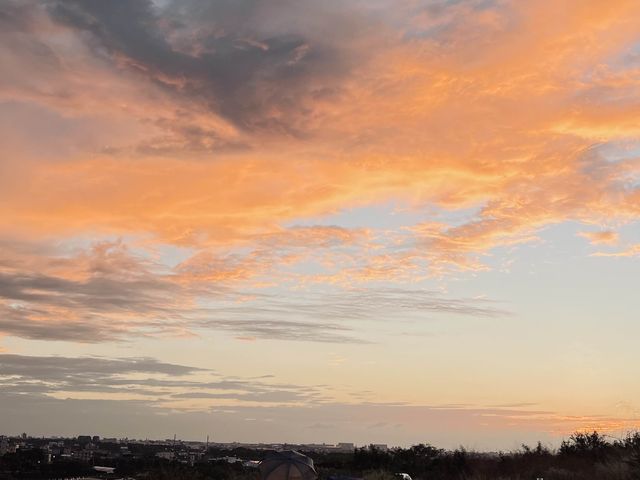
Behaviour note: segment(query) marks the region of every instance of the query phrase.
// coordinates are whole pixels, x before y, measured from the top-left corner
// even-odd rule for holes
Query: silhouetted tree
[[[605,457],[607,453],[611,451],[612,445],[606,441],[605,437],[595,431],[591,434],[581,433],[575,433],[567,440],[563,441],[559,450],[560,455],[569,456],[577,456],[594,461],[601,460]]]

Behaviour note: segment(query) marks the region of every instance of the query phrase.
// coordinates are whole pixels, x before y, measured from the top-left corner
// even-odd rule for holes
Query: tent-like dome
[[[296,451],[283,451],[270,454],[259,464],[262,480],[316,480],[317,474],[312,459]]]

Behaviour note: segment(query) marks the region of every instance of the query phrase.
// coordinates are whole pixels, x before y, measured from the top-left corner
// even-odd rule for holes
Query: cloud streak
[[[162,362],[152,358],[115,358],[93,357],[27,356],[12,354],[0,354],[0,393],[7,395],[30,395],[36,398],[72,398],[79,399],[88,394],[125,401],[144,401],[152,408],[166,409],[173,408],[187,411],[196,408],[202,410],[219,403],[266,405],[275,404],[300,404],[319,403],[329,399],[329,389],[322,386],[285,384],[266,379],[224,377],[212,370]],[[194,400],[208,402],[193,405]]]
[[[399,321],[427,319],[432,315],[448,315],[491,318],[505,317],[509,313],[487,300],[446,298],[432,291],[401,289],[383,289],[297,293],[294,298],[279,298],[278,294],[259,289],[248,290],[246,281],[259,274],[255,262],[264,261],[264,270],[293,254],[290,250],[312,248],[316,245],[350,242],[352,236],[338,229],[339,235],[315,240],[311,246],[300,243],[299,230],[293,238],[278,241],[280,253],[260,254],[247,266],[246,260],[223,258],[203,260],[201,254],[169,270],[149,257],[130,250],[121,242],[105,242],[67,254],[42,247],[41,253],[13,247],[8,243],[0,263],[0,331],[6,334],[31,339],[94,342],[121,341],[143,336],[194,335],[203,330],[223,331],[245,340],[263,339],[334,343],[369,343],[359,323],[368,320],[383,322],[391,319]],[[263,241],[269,245],[273,240],[269,237]]]
[[[281,384],[268,380],[227,378],[209,370],[161,362],[151,358],[43,357],[0,354],[0,394],[5,414],[5,428],[11,431],[23,428],[29,416],[38,421],[37,434],[51,433],[72,435],[79,431],[91,431],[105,436],[166,437],[165,431],[173,431],[188,438],[212,424],[234,434],[235,440],[272,442],[276,441],[305,442],[309,430],[322,437],[318,441],[337,441],[333,436],[345,436],[359,443],[370,441],[371,436],[395,444],[424,441],[425,430],[438,437],[441,445],[449,447],[474,443],[491,430],[493,441],[490,448],[507,448],[510,436],[516,431],[525,441],[556,440],[576,429],[597,428],[601,431],[615,431],[622,425],[637,425],[637,419],[597,415],[571,416],[539,408],[530,402],[497,406],[465,405],[422,405],[355,401],[351,403],[332,400],[330,392],[324,386]],[[101,398],[82,398],[90,392],[99,394]],[[218,441],[231,441],[226,436],[217,436]],[[256,424],[270,427],[255,431]]]

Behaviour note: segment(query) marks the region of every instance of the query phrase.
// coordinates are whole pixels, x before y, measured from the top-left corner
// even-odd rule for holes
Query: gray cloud
[[[239,287],[216,278],[216,270],[243,269],[234,258],[211,262],[197,262],[197,266],[206,270],[201,278],[200,271],[168,270],[132,253],[121,243],[100,243],[85,251],[80,251],[71,256],[35,246],[12,247],[12,242],[4,242],[5,249],[0,254],[0,332],[30,339],[93,342],[125,340],[134,336],[149,336],[161,334],[193,334],[204,329],[223,331],[245,340],[259,339],[335,343],[369,343],[368,332],[358,327],[361,320],[412,322],[422,322],[438,315],[500,318],[510,314],[489,300],[444,297],[433,291],[397,288],[331,291],[323,293],[298,292],[294,297],[256,291],[245,292]],[[275,253],[264,268],[279,258]],[[275,247],[286,252],[289,246]],[[201,305],[200,299],[206,299],[206,306]]]
[[[394,288],[370,288],[366,290],[354,290],[322,294],[298,294],[292,300],[272,295],[258,295],[256,299],[237,304],[229,303],[222,307],[211,307],[208,312],[210,316],[202,320],[202,326],[230,331],[244,336],[267,339],[329,342],[338,343],[369,343],[361,330],[357,329],[358,321],[369,320],[386,321],[393,320],[397,321],[426,320],[437,315],[466,316],[480,318],[506,318],[511,314],[492,301],[485,299],[445,298],[435,291]]]
[[[80,321],[67,320],[63,319],[54,322],[50,320],[51,313],[45,309],[21,306],[17,307],[10,306],[0,303],[0,332],[17,337],[40,340],[76,341],[89,343],[116,340],[124,334],[125,330],[114,325],[108,326],[101,322],[94,322],[91,316],[83,315]]]
[[[498,307],[496,303],[490,300],[465,298],[447,298],[438,292],[420,289],[392,288],[369,288],[365,290],[349,290],[343,292],[309,297],[309,301],[296,303],[293,309],[311,316],[323,318],[341,318],[358,319],[373,318],[386,319],[390,316],[404,316],[408,314],[442,313],[491,318],[509,315],[508,311]]]
[[[301,135],[305,116],[311,113],[310,100],[337,94],[339,81],[348,73],[349,67],[346,50],[339,42],[347,35],[355,35],[359,25],[351,16],[345,7],[328,9],[309,1],[299,2],[280,0],[273,2],[218,0],[212,1],[192,0],[171,2],[161,7],[148,0],[109,1],[91,0],[52,1],[48,5],[53,19],[88,35],[97,55],[116,61],[119,67],[134,71],[175,94],[207,107],[245,130],[266,130],[295,135]],[[189,134],[196,144],[214,132],[193,130]]]
[[[343,343],[361,343],[351,327],[310,318],[306,322],[277,318],[286,308],[228,306],[217,308],[192,308],[190,300],[196,294],[160,275],[153,276],[147,271],[142,279],[121,280],[98,274],[87,280],[74,281],[50,276],[15,273],[0,273],[0,331],[25,338],[93,342],[121,340],[131,335],[145,335],[157,333],[170,333],[179,329],[208,328],[230,332],[236,335],[267,339]],[[292,316],[296,315],[292,305],[286,314]],[[206,294],[216,296],[208,287]]]
[[[309,401],[309,395],[294,391],[269,391],[267,392],[245,393],[240,394],[222,393],[192,392],[177,394],[172,395],[174,398],[205,399],[228,399],[252,402],[269,403],[278,403],[305,402]]]
[[[134,380],[122,378],[133,374],[166,375],[172,377],[182,377],[205,370],[198,368],[161,362],[151,358],[118,358],[114,359],[91,357],[79,357],[75,358],[52,356],[45,357],[8,354],[0,354],[0,390],[17,394],[32,393],[78,392],[131,393],[148,396],[155,396],[167,391],[148,387],[158,387],[144,380]],[[180,385],[179,380],[175,384]]]
[[[203,327],[229,331],[248,340],[253,339],[283,340],[290,341],[307,341],[327,343],[369,343],[365,340],[357,337],[357,332],[352,328],[335,323],[316,321],[294,321],[281,318],[272,318],[277,316],[275,311],[261,307],[229,307],[213,311],[210,318],[199,323]],[[280,309],[280,314],[295,316],[295,305],[289,310]],[[225,317],[229,320],[220,320],[219,317]]]
[[[52,252],[40,255],[31,254],[26,256],[18,249],[0,254],[0,331],[25,338],[96,342],[121,339],[128,334],[144,335],[183,328],[183,310],[181,304],[185,295],[179,284],[171,281],[170,276],[156,271],[153,265],[133,255],[120,243],[99,243],[87,252],[82,252],[73,257],[56,255]]]
[[[157,301],[175,290],[175,286],[158,276],[145,278],[120,279],[110,278],[106,275],[97,275],[81,281],[76,281],[38,274],[0,273],[0,296],[11,301],[45,304],[66,308],[82,309],[91,308],[101,312],[125,312],[149,310],[159,314],[166,313],[169,309]],[[64,291],[64,295],[59,294]]]
[[[327,399],[324,387],[320,385],[304,386],[253,379],[243,379],[227,377],[218,377],[212,370],[162,362],[152,358],[113,358],[91,357],[29,356],[12,354],[0,354],[0,392],[18,395],[38,395],[61,394],[73,395],[82,392],[133,394],[146,397],[149,402],[158,405],[170,399],[204,399],[259,403],[298,403],[319,402]],[[192,378],[194,374],[199,374],[197,379]],[[146,374],[141,379],[140,374]]]
[[[138,358],[118,358],[114,359],[95,357],[79,357],[74,358],[54,356],[25,356],[13,354],[0,354],[0,373],[4,376],[26,376],[32,378],[45,378],[49,380],[57,380],[80,376],[89,378],[135,373],[147,373],[164,374],[174,376],[182,376],[205,370],[199,368],[161,362],[155,359],[146,357]]]

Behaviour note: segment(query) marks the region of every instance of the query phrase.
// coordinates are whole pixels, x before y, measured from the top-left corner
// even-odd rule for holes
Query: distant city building
[[[348,443],[342,442],[337,444],[337,446],[336,446],[338,450],[347,452],[351,452],[355,450],[355,446],[354,443]]]
[[[7,453],[8,453],[9,449],[9,447],[8,438],[5,436],[1,436],[0,439],[0,456],[2,456]]]
[[[237,457],[233,456],[226,456],[222,457],[218,457],[210,460],[217,461],[223,461],[229,463],[238,463],[243,462],[243,460]]]
[[[156,457],[161,458],[168,460],[173,460],[175,455],[174,452],[170,452],[164,451],[165,452],[160,452],[156,453]]]
[[[88,462],[92,459],[93,455],[93,452],[89,450],[82,450],[74,452],[73,451],[72,457],[79,460],[84,462]]]
[[[52,462],[52,453],[48,451],[45,450],[43,453],[44,458],[44,462],[47,464],[51,464]]]

